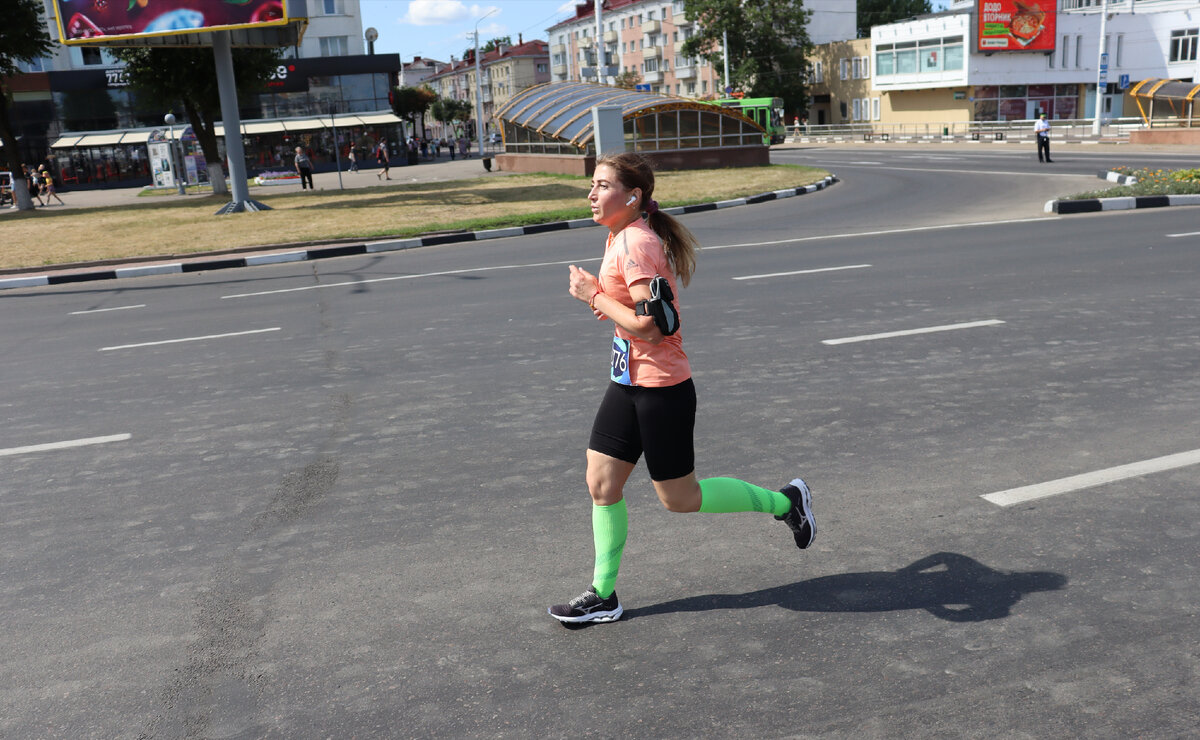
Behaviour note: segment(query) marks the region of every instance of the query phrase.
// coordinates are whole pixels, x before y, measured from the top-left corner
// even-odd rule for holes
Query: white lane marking
[[[1084,175],[1070,173],[1037,171],[1027,172],[991,170],[977,170],[938,168],[929,168],[863,165],[847,162],[836,163],[832,162],[816,162],[817,166],[850,167],[854,168],[863,167],[881,170],[894,170],[910,172],[925,172],[967,174],[976,175],[980,174],[1025,177],[1034,177],[1038,176],[1051,177],[1066,177],[1095,179],[1095,175]]]
[[[1006,323],[1001,320],[985,320],[979,321],[914,329],[868,335],[863,335],[838,339],[822,340],[823,345],[837,345],[899,337],[930,333],[998,325]]]
[[[938,225],[848,233],[809,236],[770,241],[711,246],[701,247],[706,251],[713,250],[784,244],[812,241],[862,237],[866,237],[970,227],[1013,224],[1020,223],[1045,222],[1063,218],[1055,215],[1055,217],[1036,217],[1032,218]]]
[[[104,347],[98,351],[110,351],[145,347],[179,343],[200,341],[223,338],[250,335],[270,332],[281,331],[280,327],[270,328],[202,336],[174,339],[124,345]]]
[[[859,269],[873,267],[869,264],[861,264],[859,265],[854,265],[794,271],[733,277],[734,280],[747,280],[809,274],[846,270]]]
[[[125,310],[142,308],[146,307],[145,304],[139,304],[133,305],[99,309],[85,310],[72,312],[68,315],[80,315],[105,312]]]
[[[0,449],[0,456],[7,456],[56,450],[109,443],[114,442],[125,441],[131,438],[131,434],[119,434],[107,436],[87,438],[19,447]]]
[[[982,495],[981,498],[1002,507],[1098,486],[1126,479],[1193,465],[1200,464],[1200,450],[1193,450],[1068,477],[1043,483]]]
[[[358,286],[367,284],[432,277],[503,270],[600,262],[601,258],[576,258],[567,260],[470,268],[330,283],[222,296],[222,300],[270,295],[337,287]],[[843,233],[760,242],[700,247],[703,251],[760,246],[767,246],[821,240],[876,236],[938,230],[1061,220],[1062,216],[1044,216],[1031,218],[962,223],[851,233]]]
[[[221,300],[278,294],[336,287],[358,286],[366,284],[431,277],[494,271],[524,268],[581,264],[589,262],[599,262],[603,258],[585,258],[549,262],[503,265],[488,267],[465,268],[461,269],[367,279],[304,286],[300,287],[222,296]]]
[[[1166,234],[1166,237],[1171,238],[1176,238],[1194,236],[1200,235],[1200,231],[1195,232],[1191,232],[1171,234]]]

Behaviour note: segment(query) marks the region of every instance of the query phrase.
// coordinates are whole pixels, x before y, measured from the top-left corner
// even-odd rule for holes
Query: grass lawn
[[[226,196],[193,196],[185,199],[141,198],[129,205],[59,210],[49,208],[5,215],[3,222],[4,239],[0,241],[0,270],[136,257],[182,255],[237,248],[412,236],[434,232],[467,231],[590,217],[586,199],[589,178],[535,174],[330,191],[273,192],[271,187],[252,187],[251,196],[274,210],[219,216],[213,214],[230,199]],[[823,170],[791,165],[774,165],[765,167],[657,173],[655,197],[662,207],[717,201],[810,184],[829,175]]]

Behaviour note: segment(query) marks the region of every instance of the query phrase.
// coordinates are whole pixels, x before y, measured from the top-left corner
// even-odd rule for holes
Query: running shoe
[[[615,592],[606,599],[599,597],[594,588],[590,586],[586,591],[566,604],[562,604],[549,607],[548,611],[551,616],[563,623],[607,622],[617,621],[623,613],[623,609]]]
[[[811,491],[802,479],[797,478],[782,488],[781,492],[791,500],[793,506],[785,515],[774,517],[778,520],[786,522],[793,532],[796,545],[801,549],[809,547],[815,538],[816,524],[811,508]]]

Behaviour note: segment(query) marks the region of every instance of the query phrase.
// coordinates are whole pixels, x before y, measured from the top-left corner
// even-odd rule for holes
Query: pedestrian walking
[[[455,139],[452,137],[446,141],[447,146],[451,160],[455,162],[456,154],[456,148]]]
[[[390,180],[389,169],[390,171],[390,157],[386,138],[379,140],[376,147],[375,152],[376,159],[381,169],[377,175],[377,179],[384,178]]]
[[[30,169],[28,165],[22,164],[22,175],[26,182],[27,190],[31,198],[36,199],[39,206],[44,206],[47,204],[42,201],[40,194],[40,185],[35,171]]]
[[[358,171],[357,156],[354,147],[350,147],[348,153],[349,171],[357,173]]]
[[[1050,141],[1049,137],[1050,125],[1044,112],[1035,123],[1034,128],[1037,144],[1038,156],[1039,162],[1045,162],[1050,163],[1054,161],[1050,159]]]
[[[304,151],[302,147],[298,146],[295,149],[295,155],[294,160],[295,168],[300,177],[303,191],[306,187],[315,190],[312,176],[313,172],[311,159]]]
[[[551,616],[563,623],[612,622],[624,613],[614,589],[628,530],[628,515],[623,493],[628,479],[643,454],[657,497],[669,511],[714,513],[753,512],[768,513],[789,525],[796,545],[803,550],[812,543],[816,530],[809,487],[798,477],[778,492],[733,478],[696,478],[693,439],[697,396],[678,327],[677,284],[687,285],[694,271],[697,240],[681,223],[661,211],[653,198],[654,174],[646,158],[632,152],[603,156],[596,165],[588,197],[595,222],[609,228],[603,260],[596,276],[572,264],[569,268],[569,294],[589,306],[596,318],[614,323],[609,382],[594,421],[588,445],[586,481],[592,502],[592,524],[595,553],[592,583],[580,596],[549,608]]]
[[[44,164],[39,166],[39,176],[41,181],[43,192],[46,198],[46,203],[49,204],[51,196],[62,205],[66,205],[57,194],[53,176]]]

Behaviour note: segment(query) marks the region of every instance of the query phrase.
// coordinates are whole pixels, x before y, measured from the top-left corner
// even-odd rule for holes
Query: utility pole
[[[479,43],[478,26],[480,22],[499,10],[499,8],[495,8],[476,21],[474,33],[474,50],[476,77],[476,116],[477,142],[479,157],[483,158],[484,147],[483,142],[483,128],[484,124],[482,102],[482,82]]]
[[[594,0],[595,25],[596,63],[596,82],[602,85],[601,71],[604,66],[604,47],[602,25],[602,0]]]
[[[1095,115],[1092,128],[1093,135],[1098,137],[1101,131],[1104,91],[1106,87],[1108,60],[1106,38],[1107,0],[1102,0],[1100,16],[1100,27],[1098,45],[1098,59],[1097,82],[1095,105]]]

